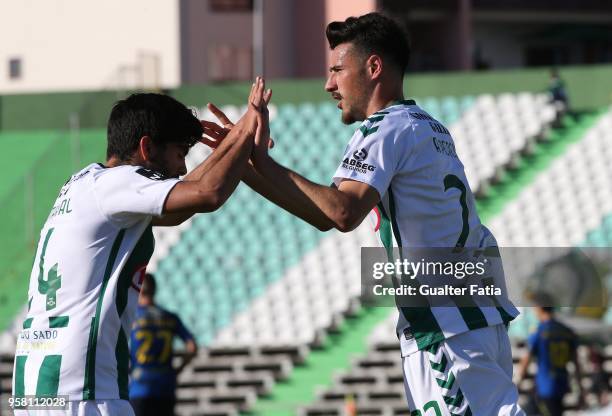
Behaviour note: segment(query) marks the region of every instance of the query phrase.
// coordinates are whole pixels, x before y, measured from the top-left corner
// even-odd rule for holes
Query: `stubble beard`
[[[360,111],[356,108],[360,107],[358,105],[354,106],[348,106],[343,108],[342,112],[341,119],[344,124],[349,125],[354,123],[358,121],[362,121],[366,118],[365,115],[365,111]]]
[[[178,178],[178,175],[170,175],[161,155],[157,155],[154,158],[153,156],[148,164],[150,165],[145,167],[149,169],[157,172],[160,173],[166,177],[174,177]]]
[[[351,113],[347,111],[348,112],[343,111],[341,116],[341,120],[343,124],[348,125],[352,124],[356,121],[354,117]]]

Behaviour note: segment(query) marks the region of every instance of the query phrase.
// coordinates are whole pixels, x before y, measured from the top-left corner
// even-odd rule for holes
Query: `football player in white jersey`
[[[405,100],[403,94],[403,76],[408,62],[409,50],[405,35],[395,22],[377,13],[328,24],[326,35],[331,49],[330,73],[325,88],[338,101],[343,123],[363,122],[350,140],[333,180],[334,186],[319,185],[276,163],[269,155],[265,138],[257,138],[251,166],[246,171],[244,181],[263,196],[323,231],[333,228],[346,232],[353,230],[375,209],[380,241],[389,248],[394,240],[397,246],[410,249],[438,247],[476,249],[491,257],[486,270],[498,288],[505,288],[503,270],[494,238],[479,220],[474,199],[448,130],[411,100]],[[505,325],[519,313],[509,300],[488,298],[470,305],[450,300],[445,306],[412,307],[401,303],[397,333],[400,341],[408,403],[412,415],[524,415],[518,404],[518,392],[512,381],[512,356]],[[205,133],[218,140],[232,127],[231,122],[214,107],[210,107],[225,127],[205,124]]]
[[[42,230],[30,279],[27,316],[17,342],[13,379],[13,395],[18,405],[16,415],[134,415],[128,400],[128,339],[135,314],[140,287],[154,247],[152,225],[177,225],[196,213],[215,211],[224,203],[239,183],[252,151],[256,130],[262,123],[261,105],[266,96],[263,79],[258,78],[252,88],[247,112],[223,143],[203,162],[181,180],[177,177],[186,174],[185,158],[191,146],[203,139],[201,123],[188,108],[171,97],[158,94],[135,94],[115,104],[109,117],[107,157],[105,164],[91,164],[73,175],[63,186]],[[42,405],[43,410],[33,410],[32,405]]]

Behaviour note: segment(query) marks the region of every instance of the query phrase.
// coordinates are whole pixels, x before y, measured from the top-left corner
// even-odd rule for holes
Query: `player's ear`
[[[381,76],[383,65],[381,57],[378,55],[371,55],[367,61],[367,70],[372,80],[377,79]]]
[[[139,157],[144,161],[150,161],[154,151],[152,139],[148,136],[142,136],[139,142],[138,151]]]

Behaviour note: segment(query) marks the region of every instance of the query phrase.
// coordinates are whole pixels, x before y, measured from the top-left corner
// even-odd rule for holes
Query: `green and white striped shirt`
[[[412,248],[479,248],[494,247],[498,244],[488,229],[482,225],[477,213],[475,201],[449,131],[440,123],[420,108],[411,100],[405,100],[375,113],[364,121],[349,141],[342,162],[334,175],[334,182],[337,186],[344,180],[353,180],[369,184],[379,192],[381,200],[372,217],[381,243],[390,249],[394,245],[408,251]],[[453,303],[443,306],[419,307],[399,307],[400,315],[397,330],[401,340],[403,354],[408,354],[465,331],[507,322],[518,315],[518,311],[506,297],[480,307],[466,308]],[[500,257],[490,262],[487,272],[495,281],[495,286],[506,288]]]
[[[28,295],[29,309],[17,342],[13,381],[14,396],[35,395],[40,397],[69,396],[69,400],[95,400],[128,399],[128,336],[134,318],[138,295],[147,264],[153,252],[154,242],[151,226],[152,216],[161,215],[165,198],[178,180],[163,178],[158,174],[137,166],[106,167],[94,163],[74,175],[64,185],[42,230],[31,275]]]

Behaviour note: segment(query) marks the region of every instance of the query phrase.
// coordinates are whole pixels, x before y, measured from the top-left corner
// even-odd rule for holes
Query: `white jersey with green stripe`
[[[75,174],[63,185],[41,232],[30,280],[28,295],[28,314],[18,338],[13,377],[13,394],[19,397],[32,395],[42,397],[65,395],[71,400],[101,400],[128,399],[128,339],[146,266],[153,252],[154,240],[151,225],[152,216],[161,215],[166,197],[178,180],[165,178],[157,173],[138,166],[124,166],[107,168],[100,164],[92,164]]]
[[[497,243],[488,229],[482,225],[478,216],[474,197],[465,176],[464,167],[457,154],[451,134],[443,125],[423,110],[412,100],[405,100],[394,104],[368,117],[350,139],[341,163],[334,175],[334,184],[339,185],[344,179],[366,183],[376,189],[382,200],[370,215],[381,243],[388,248],[394,246],[407,250],[411,248],[479,248],[496,247]],[[399,307],[400,315],[397,331],[401,335],[403,353],[409,353],[465,331],[507,322],[518,315],[518,311],[508,299],[502,299],[496,304],[472,308],[455,306]],[[503,269],[500,260],[491,262],[495,269],[487,271],[494,274],[495,286],[505,289]]]

